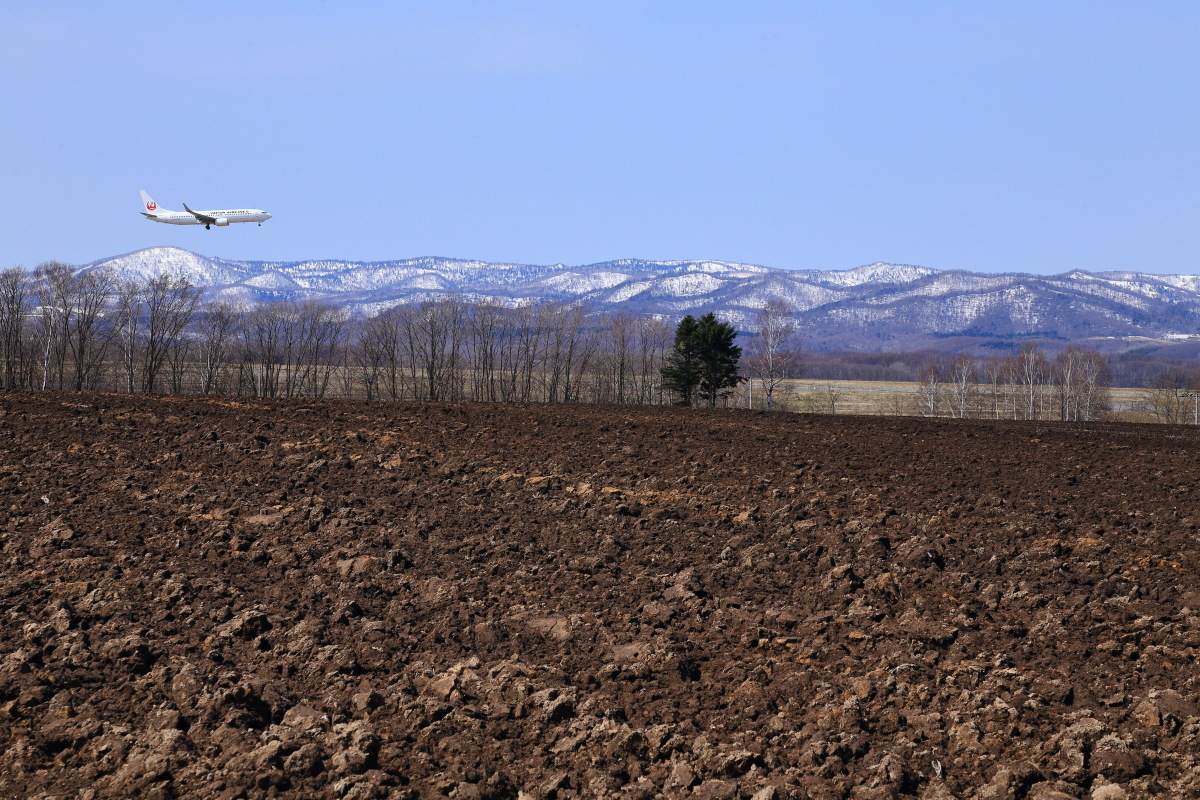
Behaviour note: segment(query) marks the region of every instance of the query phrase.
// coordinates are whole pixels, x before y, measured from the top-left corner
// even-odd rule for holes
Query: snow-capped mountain
[[[512,264],[432,257],[376,262],[324,260],[291,262],[238,261],[204,256],[173,247],[157,247],[94,262],[83,269],[109,268],[125,278],[141,280],[164,273],[186,276],[210,296],[251,303],[314,298],[342,305],[357,314],[370,314],[400,304],[449,295],[511,304],[548,299],[586,303],[595,311],[623,309],[672,317],[712,311],[743,329],[752,330],[759,310],[775,299],[795,308],[806,346],[874,350],[908,349],[951,340],[988,345],[1032,337],[1067,340],[1143,337],[1158,339],[1200,338],[1200,276],[1074,271],[1059,275],[985,274],[881,263],[844,270],[789,271],[721,261],[648,261],[627,259],[580,266]]]

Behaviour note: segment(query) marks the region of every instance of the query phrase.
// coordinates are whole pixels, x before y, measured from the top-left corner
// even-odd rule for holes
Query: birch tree
[[[779,300],[771,300],[764,307],[757,317],[758,336],[752,341],[748,361],[752,374],[760,379],[765,399],[765,410],[771,411],[776,389],[786,379],[798,377],[798,360],[796,342],[796,325],[793,308]]]
[[[1034,420],[1041,418],[1042,397],[1049,375],[1049,365],[1041,349],[1031,342],[1025,342],[1019,354],[1013,357],[1011,368],[1015,381],[1021,390],[1023,419]]]
[[[68,265],[52,261],[38,265],[35,271],[35,294],[37,306],[37,338],[40,357],[41,388],[64,388],[68,348],[67,330],[75,312],[74,292],[72,286],[72,268]]]
[[[969,355],[962,354],[951,361],[947,371],[950,394],[952,400],[951,411],[952,415],[958,418],[965,418],[969,416],[974,407],[978,392],[978,374],[975,362]]]
[[[942,371],[939,365],[935,363],[931,363],[924,367],[918,377],[918,411],[923,416],[937,416],[940,411],[942,399],[943,385]]]

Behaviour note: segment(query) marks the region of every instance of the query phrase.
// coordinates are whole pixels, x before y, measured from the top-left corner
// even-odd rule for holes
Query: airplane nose
[[[274,215],[267,213],[263,215],[266,217],[264,218],[269,220]]]

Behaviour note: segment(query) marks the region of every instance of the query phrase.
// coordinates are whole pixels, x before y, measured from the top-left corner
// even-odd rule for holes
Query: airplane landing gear
[[[205,227],[206,230],[210,230],[211,229],[209,224],[206,224]]]

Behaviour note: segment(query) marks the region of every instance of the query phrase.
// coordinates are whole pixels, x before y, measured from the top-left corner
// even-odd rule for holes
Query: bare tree
[[[947,375],[951,399],[951,414],[959,419],[969,417],[975,406],[978,394],[978,374],[975,362],[968,354],[962,354],[952,360],[947,370]]]
[[[60,389],[71,388],[78,390],[94,388],[109,345],[117,330],[106,313],[117,282],[109,270],[93,270],[77,273],[71,266],[57,262],[48,262],[39,266],[35,273],[35,292],[38,304],[39,337],[42,349],[42,389],[52,384]]]
[[[407,349],[401,342],[402,325],[395,309],[379,316],[379,343],[383,350],[383,387],[388,398],[394,401],[403,399],[406,395],[402,377]]]
[[[1062,350],[1055,359],[1052,371],[1054,391],[1060,419],[1067,421],[1094,420],[1107,406],[1105,399],[1108,380],[1107,363],[1099,352],[1076,345],[1070,345]]]
[[[333,369],[338,368],[344,371],[348,362],[347,346],[351,320],[345,309],[333,308],[323,321],[324,330],[321,342],[324,352],[316,351],[322,365],[318,370],[319,381],[314,384],[314,394],[319,397],[324,395]]]
[[[300,394],[317,398],[324,397],[327,391],[334,366],[342,362],[341,351],[345,343],[348,320],[346,312],[327,303],[316,301],[307,301],[299,306],[301,344],[300,359],[302,366],[302,379],[297,385]]]
[[[998,357],[991,357],[984,362],[982,367],[983,379],[986,385],[986,407],[984,413],[992,419],[997,419],[1007,415],[1007,388],[1009,384],[1009,375],[1010,371],[1006,360]]]
[[[361,321],[354,327],[352,336],[353,344],[350,350],[350,362],[355,369],[346,372],[356,372],[358,376],[358,383],[362,386],[365,400],[371,401],[380,397],[381,388],[380,383],[384,372],[387,356],[386,331],[387,333],[386,314],[380,314]]]
[[[1087,350],[1079,362],[1078,371],[1076,412],[1080,420],[1100,420],[1110,412],[1109,390],[1111,383],[1111,373],[1106,359],[1097,350]]]
[[[581,402],[589,399],[593,402],[597,401],[600,384],[596,369],[596,357],[599,347],[599,337],[595,326],[588,324],[586,307],[581,304],[576,307],[571,317],[578,321],[578,325],[573,335],[574,341],[568,349],[568,358],[569,364],[567,372],[569,383],[564,392],[564,401]]]
[[[924,367],[918,377],[918,409],[920,414],[924,416],[938,416],[941,407],[943,390],[943,380],[942,371],[939,365],[935,363],[931,363]]]
[[[164,274],[147,282],[143,293],[144,311],[144,336],[141,360],[142,392],[152,393],[156,391],[158,376],[166,359],[171,351],[180,347],[184,332],[191,321],[199,300],[200,292],[186,277]]]
[[[115,308],[119,321],[119,330],[118,339],[121,361],[120,368],[125,391],[132,393],[138,390],[142,347],[142,326],[144,291],[144,286],[134,281],[122,281],[116,288]]]
[[[663,404],[665,397],[661,384],[661,369],[673,344],[674,330],[666,320],[655,317],[642,317],[637,332],[636,402],[646,404]]]
[[[306,370],[305,335],[308,322],[305,318],[305,312],[300,303],[292,302],[277,303],[280,328],[280,347],[281,361],[279,375],[280,392],[283,397],[291,398],[299,395],[307,377]]]
[[[836,414],[841,392],[830,382],[823,387],[815,385],[811,388],[804,399],[804,409],[811,413],[819,413]]]
[[[344,336],[341,344],[334,347],[331,352],[331,367],[341,392],[340,396],[344,398],[353,398],[358,396],[358,387],[363,384],[364,373],[360,371],[359,344],[357,337],[358,323],[347,316]],[[373,400],[374,396],[368,396],[364,386],[364,400]]]
[[[466,330],[465,308],[462,302],[453,298],[425,301],[417,306],[405,308],[399,317],[414,390],[418,399],[433,400],[456,399],[460,394],[461,363]]]
[[[468,310],[468,330],[472,383],[472,397],[477,400],[496,401],[501,396],[498,381],[501,356],[500,352],[507,326],[505,321],[510,311],[494,301],[486,300],[473,304]]]
[[[245,309],[225,301],[218,301],[206,305],[194,320],[198,331],[197,342],[200,371],[200,389],[203,395],[226,390],[221,376],[231,356],[237,339],[242,331],[245,314]]]
[[[500,349],[500,399],[504,401],[528,402],[535,399],[534,394],[534,377],[543,355],[546,320],[542,304],[530,303],[512,308],[506,316],[507,322]]]
[[[574,306],[557,303],[547,303],[542,308],[545,329],[547,333],[545,358],[542,363],[546,398],[549,402],[571,402],[579,399],[579,383],[582,379],[581,375],[590,360],[593,346],[583,326],[585,310],[580,306]]]
[[[637,324],[635,316],[626,310],[607,315],[600,319],[597,352],[598,370],[601,374],[597,383],[597,401],[623,403],[628,402],[632,384],[634,342],[637,335]]]
[[[793,309],[781,300],[771,300],[764,306],[757,318],[758,335],[751,343],[748,361],[752,374],[760,379],[765,397],[765,410],[771,411],[775,391],[784,380],[798,376],[798,359],[796,351],[796,326]]]
[[[32,278],[25,269],[17,267],[0,272],[0,387],[8,389],[22,388],[27,385],[27,376],[23,367],[27,358],[28,344],[25,338],[26,320],[31,313],[32,289]]]
[[[1200,391],[1200,373],[1195,370],[1176,367],[1166,370],[1155,378],[1142,394],[1142,400],[1158,422],[1173,424],[1194,421],[1193,411],[1196,400],[1192,395]]]
[[[188,372],[188,368],[194,358],[195,344],[185,336],[179,336],[168,347],[166,363],[168,370],[170,393],[179,394],[186,392],[186,379]]]
[[[345,312],[326,303],[311,300],[300,302],[284,302],[260,305],[246,316],[245,338],[248,352],[240,368],[242,382],[252,385],[252,391],[260,396],[321,397],[326,393],[336,364],[341,360],[340,349],[344,344],[348,321]]]
[[[65,372],[69,345],[67,335],[68,325],[75,313],[75,298],[71,284],[73,272],[70,266],[59,262],[51,261],[39,265],[35,271],[35,294],[37,306],[37,330],[40,355],[41,389],[53,387],[60,389],[65,388]]]
[[[275,397],[279,391],[280,363],[284,349],[283,344],[286,312],[282,304],[261,304],[246,316],[246,345],[240,370],[243,382],[248,382],[248,389],[254,396]]]
[[[109,349],[120,328],[120,321],[113,315],[112,298],[117,286],[115,274],[106,269],[93,269],[76,275],[73,282],[77,300],[76,312],[67,329],[75,376],[74,385],[75,390],[95,389]]]
[[[1021,388],[1022,398],[1022,413],[1024,419],[1034,420],[1042,417],[1041,409],[1044,390],[1049,378],[1049,365],[1041,349],[1034,342],[1025,342],[1019,354],[1013,357],[1011,368],[1016,384]]]

